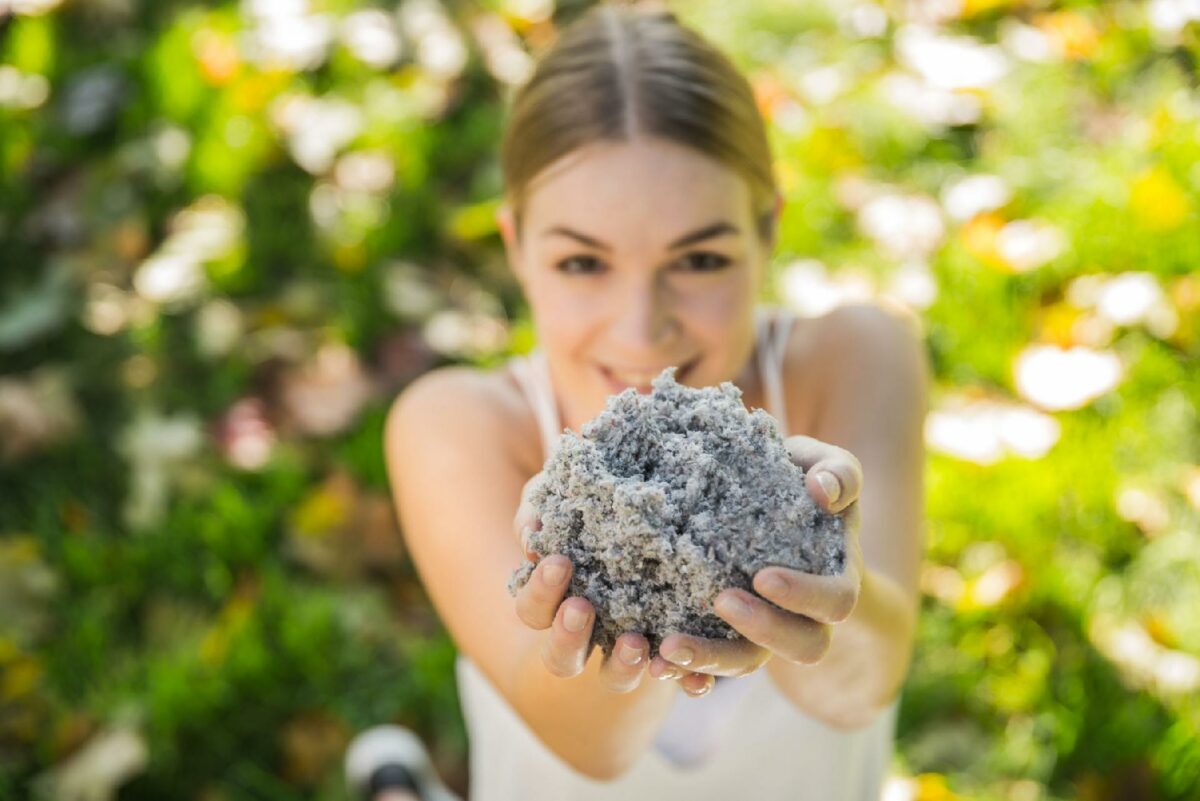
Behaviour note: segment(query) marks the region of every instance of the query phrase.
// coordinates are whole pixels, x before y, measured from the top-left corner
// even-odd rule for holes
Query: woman
[[[506,198],[497,218],[511,266],[526,295],[541,346],[534,353],[490,372],[458,367],[429,372],[404,391],[389,415],[385,446],[397,508],[410,552],[431,598],[460,651],[456,672],[470,738],[472,799],[728,798],[749,791],[754,799],[876,799],[890,753],[896,697],[907,670],[914,628],[920,545],[922,438],[927,370],[913,325],[874,307],[843,308],[818,319],[796,320],[757,306],[781,205],[765,133],[749,85],[725,57],[670,15],[601,5],[565,29],[515,98],[501,150]],[[545,554],[514,604],[505,584],[522,557],[521,530],[536,523],[523,499],[565,426],[576,431],[602,410],[607,396],[632,386],[645,393],[652,377],[673,364],[680,382],[695,387],[734,381],[749,408],[762,407],[776,417],[813,496],[826,510],[847,515],[849,560],[843,576],[819,578],[772,566],[755,575],[753,593],[731,588],[718,595],[714,610],[747,638],[737,643],[671,634],[651,660],[644,636],[626,632],[607,661],[587,647],[595,612],[583,597],[563,597],[572,565],[561,555]]]

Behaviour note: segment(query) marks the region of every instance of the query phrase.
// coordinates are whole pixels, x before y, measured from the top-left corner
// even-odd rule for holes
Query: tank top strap
[[[548,367],[543,350],[537,348],[527,355],[513,358],[509,364],[521,390],[534,413],[542,440],[545,458],[549,458],[561,434],[561,426]]]
[[[767,410],[778,422],[783,436],[788,437],[786,406],[782,375],[787,342],[794,318],[784,310],[771,310],[761,306],[756,309],[758,328],[758,364],[764,387],[764,393]]]

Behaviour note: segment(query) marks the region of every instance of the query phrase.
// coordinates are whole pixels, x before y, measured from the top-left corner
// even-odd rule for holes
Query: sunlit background
[[[0,799],[341,799],[341,751],[357,730],[391,720],[419,730],[451,784],[465,788],[465,741],[452,679],[453,650],[416,581],[396,529],[380,450],[388,401],[418,373],[447,362],[489,365],[533,346],[533,333],[494,230],[503,103],[559,28],[588,4],[534,0],[305,1],[0,0]],[[808,316],[867,297],[911,308],[922,318],[936,381],[928,423],[928,530],[919,643],[903,702],[888,801],[1200,799],[1200,274],[1200,95],[1200,2],[1190,1],[913,0],[700,0],[672,6],[745,68],[769,124],[787,204],[769,298]]]

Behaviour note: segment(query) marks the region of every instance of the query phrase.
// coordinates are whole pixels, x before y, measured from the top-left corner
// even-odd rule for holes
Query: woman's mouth
[[[651,383],[665,368],[650,371],[642,370],[627,370],[597,365],[598,370],[613,394],[619,393],[629,388],[635,388],[639,394],[649,394],[652,390]],[[678,368],[675,374],[675,380],[679,383],[683,383],[700,358],[696,357]]]

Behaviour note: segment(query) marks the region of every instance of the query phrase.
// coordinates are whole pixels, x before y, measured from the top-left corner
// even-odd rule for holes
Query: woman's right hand
[[[526,625],[538,630],[550,629],[549,635],[543,640],[542,661],[553,675],[565,678],[576,676],[583,671],[591,650],[590,641],[595,618],[594,608],[586,598],[575,596],[564,598],[573,570],[571,560],[560,554],[542,556],[530,550],[526,532],[540,530],[541,524],[529,502],[529,495],[545,475],[539,471],[525,484],[513,526],[526,557],[536,565],[527,583],[516,594],[516,609],[518,616]],[[661,680],[677,679],[689,696],[698,697],[708,692],[715,682],[711,675],[691,672],[658,656],[648,661],[649,643],[642,634],[627,632],[619,636],[611,655],[606,657],[600,668],[600,678],[614,692],[626,693],[638,688],[649,661],[648,675]]]

